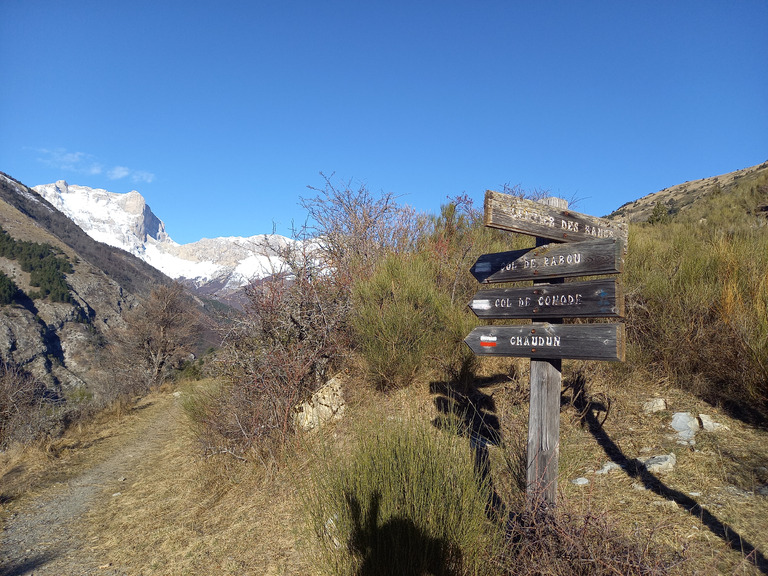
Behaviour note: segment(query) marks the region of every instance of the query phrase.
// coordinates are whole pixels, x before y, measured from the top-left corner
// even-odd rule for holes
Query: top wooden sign
[[[622,241],[626,252],[628,234],[628,229],[625,223],[612,221],[605,219],[582,214],[566,209],[556,208],[537,202],[488,190],[485,197],[485,225],[491,227],[562,242],[572,242],[593,239],[616,239]]]

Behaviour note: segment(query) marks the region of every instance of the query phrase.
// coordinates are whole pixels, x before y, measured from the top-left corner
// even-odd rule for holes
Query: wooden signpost
[[[567,209],[567,202],[560,199],[548,199],[562,202],[550,205],[488,190],[485,197],[484,214],[484,222],[486,226],[530,235],[562,242],[575,242],[581,240],[614,239],[622,241],[626,249],[628,230],[626,224],[577,213]]]
[[[479,318],[498,319],[533,318],[553,318],[572,317],[577,318],[624,317],[624,300],[622,290],[615,279],[603,279],[593,281],[556,284],[540,284],[529,287],[480,290],[468,305]]]
[[[549,319],[525,325],[494,325],[475,328],[464,341],[479,356],[531,357],[530,384],[531,388],[528,439],[527,496],[530,504],[556,502],[559,449],[559,421],[562,359],[623,361],[625,356],[625,328],[619,323],[563,324],[563,318],[621,318],[624,314],[624,296],[619,284],[614,278],[565,283],[563,279],[581,276],[614,275],[622,273],[627,243],[627,225],[570,211],[566,201],[555,197],[536,202],[487,190],[485,200],[485,226],[536,236],[537,247],[531,249],[482,255],[470,271],[483,284],[534,280],[533,286],[484,289],[477,292],[468,305],[480,319]]]
[[[481,283],[490,283],[572,277],[589,275],[618,274],[623,271],[624,261],[623,246],[621,241],[616,239],[586,241],[563,244],[548,244],[537,248],[483,255],[477,261],[470,270],[474,277]]]

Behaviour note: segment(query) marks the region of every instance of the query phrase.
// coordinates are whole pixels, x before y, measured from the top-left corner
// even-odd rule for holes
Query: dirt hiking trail
[[[108,505],[111,499],[118,498],[140,479],[136,477],[137,464],[161,458],[162,446],[171,439],[182,412],[178,398],[169,394],[142,401],[112,434],[94,441],[86,450],[85,459],[86,464],[65,481],[56,481],[40,489],[33,495],[25,495],[8,507],[0,538],[0,576],[45,575],[87,575],[114,576],[128,574],[113,567],[109,560],[99,556],[97,549],[98,537],[89,537],[88,514]]]

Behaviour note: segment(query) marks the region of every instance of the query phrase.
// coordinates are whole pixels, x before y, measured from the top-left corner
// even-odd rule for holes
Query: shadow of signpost
[[[571,397],[566,400],[576,411],[583,427],[591,433],[608,458],[620,466],[626,474],[642,483],[644,487],[659,496],[675,503],[692,516],[696,517],[712,533],[734,550],[743,554],[745,558],[764,574],[768,574],[768,558],[750,542],[690,496],[668,486],[648,470],[640,460],[627,457],[602,426],[610,412],[610,398],[604,395],[593,396],[588,393],[584,375],[579,373],[564,383],[564,389],[572,391]],[[446,383],[432,383],[430,390],[434,396],[435,405],[441,415],[432,423],[438,427],[446,427],[445,419],[452,418],[459,421],[459,432],[469,437],[475,458],[475,465],[480,477],[491,486],[491,498],[488,509],[496,518],[503,518],[504,505],[493,486],[488,455],[488,446],[499,445],[501,440],[500,424],[493,398],[481,391],[483,387],[495,383],[490,381],[481,383],[465,393],[458,392]]]
[[[430,392],[435,395],[434,403],[441,416],[433,420],[433,425],[439,428],[458,424],[458,432],[468,437],[474,457],[475,470],[481,480],[488,484],[490,494],[487,509],[488,515],[499,518],[504,514],[504,505],[493,485],[488,447],[500,445],[501,437],[500,422],[497,413],[494,399],[480,390],[483,386],[493,384],[493,380],[488,381],[480,381],[466,392],[460,392],[446,382],[433,382],[430,386]],[[446,421],[446,417],[453,421]]]
[[[734,550],[740,552],[764,574],[768,574],[768,558],[752,544],[691,497],[664,484],[638,460],[627,457],[603,428],[603,419],[598,417],[600,402],[593,402],[586,390],[586,379],[581,372],[567,382],[566,386],[574,390],[572,403],[579,415],[582,424],[593,436],[608,458],[617,464],[630,476],[642,482],[645,488],[666,499],[675,503],[694,517],[699,518],[704,526]]]

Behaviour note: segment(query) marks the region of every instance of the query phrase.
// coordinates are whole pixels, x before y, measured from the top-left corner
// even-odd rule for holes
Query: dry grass
[[[753,492],[768,481],[768,432],[738,422],[701,401],[662,382],[651,384],[644,374],[629,374],[603,364],[566,362],[566,379],[581,369],[586,374],[585,393],[597,401],[610,401],[610,410],[602,428],[590,429],[576,403],[564,402],[561,414],[560,502],[570,515],[600,517],[616,539],[648,547],[649,558],[662,558],[671,574],[758,574],[758,570],[718,534],[718,526],[725,527],[762,553],[768,553],[768,499]],[[44,484],[73,476],[94,458],[100,458],[131,437],[153,410],[167,410],[170,420],[159,449],[136,463],[120,494],[94,506],[83,524],[84,537],[97,559],[132,574],[319,574],[311,556],[315,546],[308,535],[299,492],[305,483],[316,436],[290,448],[277,467],[267,470],[258,464],[242,462],[226,455],[203,459],[178,402],[166,391],[147,400],[153,407],[122,415],[120,423],[106,417],[93,426],[72,431],[55,445],[0,455],[3,497],[30,499]],[[348,389],[348,414],[327,436],[342,459],[349,436],[366,421],[385,416],[434,420],[441,395],[424,380],[410,388],[383,395],[357,383]],[[484,364],[481,393],[492,399],[489,412],[501,418],[503,438],[509,447],[519,447],[527,424],[527,376],[524,361],[492,360]],[[674,471],[657,477],[659,484],[642,490],[645,478],[620,470],[603,475],[596,474],[614,450],[628,460],[675,452],[678,464]],[[694,448],[677,445],[668,424],[673,412],[707,413],[730,429],[712,433],[698,432]],[[491,456],[494,487],[512,507],[519,492],[509,460],[502,457],[501,448],[492,447]],[[668,399],[668,411],[645,415],[641,403],[657,395]],[[591,481],[587,486],[576,486],[570,481],[582,475]],[[498,571],[498,565],[489,564],[489,573]],[[702,509],[685,510],[693,502]],[[570,389],[565,389],[564,400],[570,399]]]
[[[32,444],[15,444],[0,453],[0,506],[0,513],[4,512],[9,504],[18,500],[29,500],[52,484],[73,478],[125,441],[120,432],[127,429],[142,418],[141,409],[153,401],[150,397],[138,403],[131,410],[117,404],[95,415],[87,422],[81,422],[67,430],[62,437],[40,441]]]
[[[278,469],[266,470],[257,464],[240,461],[224,455],[203,459],[183,412],[177,409],[161,450],[137,464],[132,479],[118,497],[112,499],[89,515],[87,522],[94,550],[109,563],[133,574],[293,574],[310,572],[302,555],[301,535],[297,529],[297,479],[301,474],[301,457]]]
[[[689,574],[749,574],[758,572],[735,549],[741,536],[746,552],[752,545],[764,554],[768,552],[768,536],[765,520],[768,516],[768,499],[755,491],[768,481],[768,470],[762,468],[768,461],[767,432],[735,420],[704,402],[673,388],[629,375],[612,382],[612,371],[596,366],[587,382],[588,394],[612,399],[610,412],[602,428],[592,432],[589,425],[583,426],[577,410],[569,405],[561,415],[561,451],[560,486],[564,499],[585,512],[596,510],[606,511],[623,529],[637,537],[652,536],[658,547],[682,560],[672,573]],[[680,446],[669,424],[674,411],[709,415],[729,428],[713,432],[698,432],[695,446]],[[603,475],[594,474],[610,459],[621,463],[622,456],[628,462],[668,453],[675,453],[678,465],[670,473],[650,475],[619,470]],[[642,403],[654,397],[667,399],[668,410],[652,414],[643,413]],[[591,483],[585,487],[576,486],[570,481],[579,476],[587,477]],[[723,531],[734,541],[733,547],[726,543]]]

